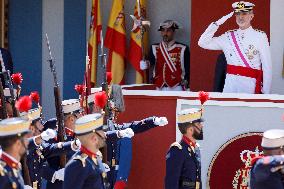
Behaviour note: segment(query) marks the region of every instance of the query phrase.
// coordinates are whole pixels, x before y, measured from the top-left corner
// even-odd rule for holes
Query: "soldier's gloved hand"
[[[24,185],[24,189],[34,189],[32,187],[28,185]]]
[[[154,120],[154,124],[160,126],[164,126],[168,124],[168,121],[166,117],[155,117]]]
[[[60,169],[54,173],[54,174],[51,181],[53,183],[57,180],[64,181],[64,172],[65,168],[61,168],[63,169]]]
[[[52,129],[47,129],[47,130],[42,132],[40,135],[42,139],[42,140],[47,141],[51,139],[56,137],[57,135],[56,131]]]
[[[108,165],[105,163],[103,163],[103,165],[105,169],[105,171],[106,173],[110,171],[110,169],[109,165]]]
[[[75,140],[71,142],[71,147],[73,151],[77,151],[80,150],[81,146],[81,144],[80,140],[76,138]]]
[[[217,25],[220,26],[221,25],[225,22],[230,18],[233,16],[234,12],[232,12],[230,13],[225,16],[224,16],[214,23]]]
[[[118,136],[121,138],[126,138],[124,137],[131,138],[134,136],[134,133],[132,129],[130,128],[126,128],[128,129],[120,130],[118,132]]]
[[[150,65],[149,61],[141,60],[140,63],[140,68],[141,70],[145,70],[149,68],[149,63]]]

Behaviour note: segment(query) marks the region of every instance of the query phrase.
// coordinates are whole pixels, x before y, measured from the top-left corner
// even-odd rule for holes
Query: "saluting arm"
[[[200,47],[205,49],[212,50],[222,50],[222,36],[218,37],[214,37],[214,36],[220,25],[221,25],[227,20],[233,16],[234,12],[231,12],[231,13],[227,15],[222,17],[222,18],[215,22],[211,23],[199,39],[198,44]]]

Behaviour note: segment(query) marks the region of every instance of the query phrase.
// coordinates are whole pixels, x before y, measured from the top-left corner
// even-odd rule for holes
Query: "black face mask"
[[[193,137],[197,140],[203,140],[203,129],[199,129],[198,127],[194,126],[196,129],[194,130]]]

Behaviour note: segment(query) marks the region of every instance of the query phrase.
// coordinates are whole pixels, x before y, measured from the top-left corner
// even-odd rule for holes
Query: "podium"
[[[202,117],[205,119],[204,128],[204,140],[199,142],[201,146],[202,176],[203,188],[208,188],[215,189],[216,187],[210,186],[210,182],[218,183],[215,178],[222,177],[226,180],[227,185],[222,184],[220,179],[220,185],[218,189],[223,189],[234,188],[232,184],[237,171],[242,163],[241,152],[244,157],[244,152],[255,152],[256,148],[261,151],[260,143],[262,132],[269,129],[279,129],[284,128],[283,116],[284,110],[284,96],[280,95],[258,95],[250,94],[216,93],[211,92],[210,95],[210,100],[205,103],[205,111]],[[154,128],[144,133],[138,134],[133,137],[133,154],[130,174],[127,188],[132,189],[160,189],[164,188],[164,181],[166,165],[166,154],[171,144],[172,143],[181,139],[176,123],[176,113],[182,109],[187,108],[199,108],[200,104],[198,97],[198,93],[185,91],[157,91],[153,85],[131,85],[129,86],[123,86],[123,91],[125,103],[126,111],[120,114],[118,122],[125,123],[141,119],[152,116],[164,116],[168,118],[169,123],[167,126]],[[226,155],[222,154],[222,158],[220,166],[227,166],[232,170],[220,168],[221,170],[234,171],[227,179],[223,176],[231,174],[225,173],[212,172],[212,168],[220,169],[213,165],[215,161],[218,162],[218,154],[228,146],[238,139],[242,139],[238,144],[238,149],[233,148],[235,161],[231,156],[226,159]],[[247,136],[252,136],[256,138],[247,139],[250,143],[245,141]]]

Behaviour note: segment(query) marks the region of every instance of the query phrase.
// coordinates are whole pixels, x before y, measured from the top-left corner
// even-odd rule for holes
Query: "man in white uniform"
[[[198,42],[199,46],[205,49],[214,50],[221,50],[224,52],[227,62],[227,71],[224,89],[223,92],[230,93],[242,93],[259,94],[263,93],[266,94],[270,93],[272,74],[272,67],[270,49],[267,35],[262,31],[252,29],[251,22],[254,16],[253,8],[255,5],[251,3],[242,1],[240,2],[236,2],[232,4],[234,11],[215,22],[211,23],[209,26],[201,36]],[[236,21],[239,27],[239,29],[229,31],[218,37],[214,37],[214,35],[218,29],[227,19],[231,18],[235,13]]]

